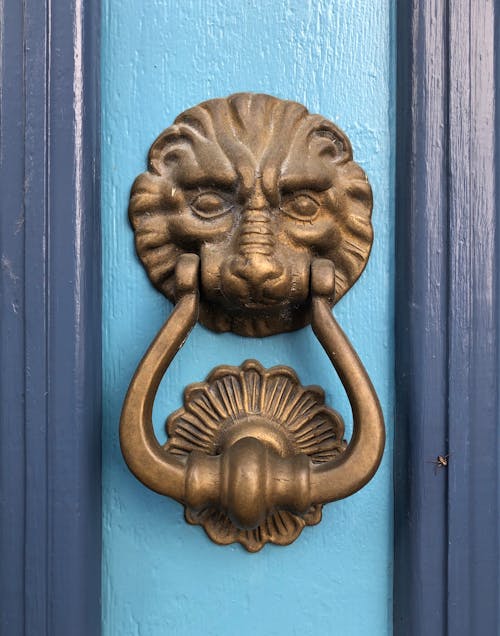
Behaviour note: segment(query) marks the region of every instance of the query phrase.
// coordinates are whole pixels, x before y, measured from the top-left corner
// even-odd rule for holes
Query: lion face
[[[365,267],[372,243],[371,211],[372,195],[365,173],[353,160],[350,142],[340,129],[319,115],[312,115],[300,104],[265,95],[245,93],[208,101],[184,112],[154,141],[149,154],[149,169],[137,178],[132,189],[129,214],[135,233],[137,251],[153,284],[171,300],[174,295],[174,270],[177,257],[186,252],[199,254],[201,261],[201,322],[215,331],[233,331],[242,335],[263,336],[299,328],[309,322],[309,277],[312,258],[328,258],[334,263],[336,281],[335,302],[353,285]]]

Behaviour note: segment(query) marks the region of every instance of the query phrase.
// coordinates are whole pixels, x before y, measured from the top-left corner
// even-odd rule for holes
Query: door
[[[102,68],[103,387],[104,399],[103,456],[103,634],[179,635],[284,634],[389,634],[392,630],[392,439],[394,404],[394,94],[393,9],[387,0],[368,3],[296,2],[165,2],[154,4],[104,2]],[[201,528],[185,524],[182,506],[147,490],[129,472],[120,453],[117,426],[126,391],[139,360],[173,307],[151,286],[136,255],[126,211],[133,178],[145,170],[148,147],[182,110],[208,99],[241,91],[265,93],[300,102],[337,123],[351,138],[355,159],[367,172],[374,192],[374,245],[366,271],[334,311],[374,381],[385,417],[388,441],[382,465],[372,482],[355,496],[325,507],[321,524],[305,528],[298,540],[285,548],[268,544],[259,553],[250,554],[237,544],[220,547],[211,542]],[[350,435],[352,417],[345,394],[311,328],[261,339],[214,333],[198,325],[166,374],[155,402],[154,419],[158,439],[165,441],[165,417],[181,406],[184,386],[204,380],[212,368],[222,364],[237,365],[252,357],[267,367],[284,364],[294,367],[302,383],[323,385],[328,403],[343,414]]]
[[[265,633],[379,634],[457,636],[498,633],[500,594],[498,316],[498,8],[494,2],[420,0],[395,7],[389,2],[237,2],[159,1],[144,7],[131,1],[98,0],[3,0],[0,11],[0,636],[66,636]],[[221,547],[210,542],[201,528],[185,524],[180,506],[143,488],[126,469],[118,447],[118,419],[126,388],[142,353],[172,308],[149,284],[136,256],[125,214],[131,180],[145,168],[147,147],[181,110],[208,98],[238,91],[259,91],[297,100],[339,124],[352,139],[355,155],[373,185],[375,244],[366,272],[334,311],[364,361],[381,399],[389,435],[382,466],[369,485],[351,498],[325,507],[324,519],[286,547],[268,545],[254,555],[237,545]],[[181,404],[183,386],[203,379],[214,366],[256,358],[265,365],[290,364],[304,382],[324,385],[328,402],[351,423],[345,395],[309,329],[263,339],[214,334],[198,326],[170,369],[158,396],[154,416],[158,438],[164,439],[164,418]]]

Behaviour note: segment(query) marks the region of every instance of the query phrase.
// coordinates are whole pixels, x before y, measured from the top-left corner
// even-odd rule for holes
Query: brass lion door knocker
[[[137,178],[132,189],[129,211],[138,253],[154,286],[176,304],[175,308],[143,357],[131,382],[122,411],[120,427],[121,448],[129,468],[144,485],[183,504],[187,522],[202,525],[211,539],[220,544],[239,542],[250,551],[258,551],[266,542],[287,545],[296,539],[304,526],[319,523],[323,504],[351,496],[373,477],[381,461],[385,440],[383,416],[375,390],[357,354],[332,315],[331,308],[358,279],[368,260],[373,238],[371,222],[372,192],[365,173],[354,161],[349,139],[338,127],[321,116],[310,114],[303,105],[262,94],[245,93],[208,101],[182,113],[151,145],[148,170]],[[292,368],[281,366],[265,369],[256,361],[248,360],[239,367],[219,366],[205,380],[185,388],[183,406],[167,418],[168,442],[161,446],[153,432],[152,406],[162,377],[197,321],[213,331],[260,337],[298,329],[310,324],[345,387],[353,413],[353,434],[348,446],[344,440],[344,423],[339,414],[324,404],[324,391],[316,386],[303,387]]]

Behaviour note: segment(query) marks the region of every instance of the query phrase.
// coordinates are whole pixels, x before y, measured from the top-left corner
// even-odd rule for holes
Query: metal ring
[[[129,468],[139,480],[152,490],[172,498],[196,512],[210,508],[220,509],[238,529],[246,531],[263,524],[272,512],[280,509],[304,517],[310,513],[311,507],[348,497],[364,486],[374,475],[380,463],[385,443],[384,421],[377,395],[363,365],[346,336],[332,315],[330,307],[335,278],[331,261],[318,259],[311,264],[312,328],[337,372],[349,398],[353,415],[353,435],[347,448],[338,458],[322,463],[315,463],[303,454],[287,456],[271,444],[265,435],[260,437],[259,428],[248,427],[248,433],[235,438],[222,453],[211,455],[195,452],[184,456],[171,453],[160,445],[154,433],[152,421],[153,404],[158,387],[176,353],[182,346],[198,319],[199,305],[199,256],[187,254],[179,258],[176,268],[176,292],[178,300],[171,315],[154,340],[139,365],[127,393],[120,421],[120,438],[122,451]],[[210,535],[217,540],[217,532]]]

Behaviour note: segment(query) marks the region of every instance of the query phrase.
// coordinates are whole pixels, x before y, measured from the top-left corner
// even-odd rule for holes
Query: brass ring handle
[[[160,331],[142,360],[128,390],[121,417],[120,436],[122,451],[129,468],[146,486],[183,504],[195,513],[214,508],[222,511],[239,531],[249,531],[265,523],[273,511],[282,510],[303,517],[315,506],[347,497],[363,487],[376,472],[382,456],[385,438],[383,418],[375,391],[360,360],[331,313],[329,298],[333,292],[334,278],[331,262],[323,260],[313,261],[311,273],[312,303],[312,327],[340,377],[351,404],[354,423],[351,443],[339,458],[325,463],[314,463],[304,454],[283,455],[268,439],[262,440],[252,435],[252,428],[233,439],[220,454],[210,455],[195,451],[184,457],[171,453],[159,444],[153,431],[152,416],[153,403],[160,382],[176,353],[182,346],[197,320],[199,308],[198,276],[199,258],[191,253],[180,257],[176,267],[176,294],[179,299],[172,314]],[[250,549],[259,549],[262,544],[249,543],[237,538]],[[226,542],[212,530],[211,538]]]
[[[328,271],[331,267],[330,261],[315,261],[312,265],[312,327],[314,332],[332,363],[345,389],[351,406],[353,417],[353,432],[348,448],[337,461],[313,466],[311,478],[311,500],[325,503],[332,502],[352,495],[368,483],[377,470],[381,460],[385,444],[385,429],[383,416],[377,395],[369,377],[361,361],[344,333],[333,316],[324,292],[324,280],[329,278]]]
[[[185,482],[186,464],[185,460],[164,451],[158,441],[153,430],[152,413],[154,400],[161,380],[177,352],[182,346],[198,319],[199,305],[198,279],[199,259],[196,255],[188,254],[179,259],[176,269],[176,290],[178,301],[172,313],[151,344],[139,365],[129,387],[123,407],[120,422],[120,442],[123,455],[129,468],[142,483],[153,490],[183,503],[185,495]]]

